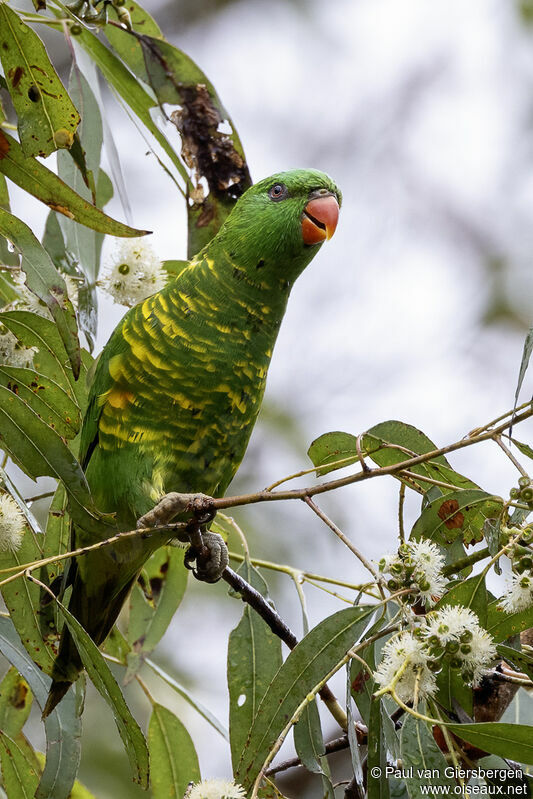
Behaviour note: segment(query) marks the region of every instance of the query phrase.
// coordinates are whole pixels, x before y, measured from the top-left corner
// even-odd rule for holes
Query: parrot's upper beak
[[[309,201],[305,207],[302,217],[302,230],[303,240],[306,245],[316,244],[332,237],[335,231],[337,225],[339,213],[339,206],[336,198],[331,194],[317,197]]]

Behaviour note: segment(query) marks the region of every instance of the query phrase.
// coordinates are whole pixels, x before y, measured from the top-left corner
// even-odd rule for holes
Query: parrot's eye
[[[269,189],[268,194],[269,198],[275,201],[279,201],[285,199],[288,195],[288,189],[284,184],[280,183],[276,183]]]

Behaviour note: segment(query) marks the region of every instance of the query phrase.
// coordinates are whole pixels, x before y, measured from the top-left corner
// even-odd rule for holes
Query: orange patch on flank
[[[461,512],[454,512],[459,510],[459,504],[457,500],[453,499],[454,500],[445,500],[438,510],[438,515],[448,529],[459,529],[463,527],[464,523],[464,514]]]
[[[106,402],[114,408],[123,409],[132,401],[134,397],[133,393],[127,391],[123,391],[119,389],[114,389],[109,392],[106,398]]]

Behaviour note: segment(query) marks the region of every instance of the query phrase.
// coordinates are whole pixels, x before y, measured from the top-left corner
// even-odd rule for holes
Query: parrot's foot
[[[137,522],[137,528],[162,526],[168,524],[175,516],[185,514],[192,514],[196,523],[205,524],[212,520],[215,514],[212,498],[204,494],[193,494],[172,492],[165,495],[154,508],[142,516]],[[179,536],[180,540],[189,541],[189,535],[184,533],[183,537]]]
[[[228,550],[224,540],[219,534],[205,531],[201,532],[198,526],[195,530],[190,532],[191,546],[187,549],[184,559],[186,567],[192,570],[195,577],[199,580],[211,583],[218,582],[229,562]]]

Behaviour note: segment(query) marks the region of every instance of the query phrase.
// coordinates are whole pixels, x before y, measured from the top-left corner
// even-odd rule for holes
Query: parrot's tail
[[[66,681],[53,680],[49,692],[45,706],[42,713],[42,719],[44,720],[55,708],[67,692],[73,683]]]
[[[55,662],[52,677],[52,682],[46,703],[42,713],[43,720],[51,713],[67,692],[70,687],[77,678],[83,667],[81,659],[77,648],[68,629],[65,624],[62,633],[58,655]]]

